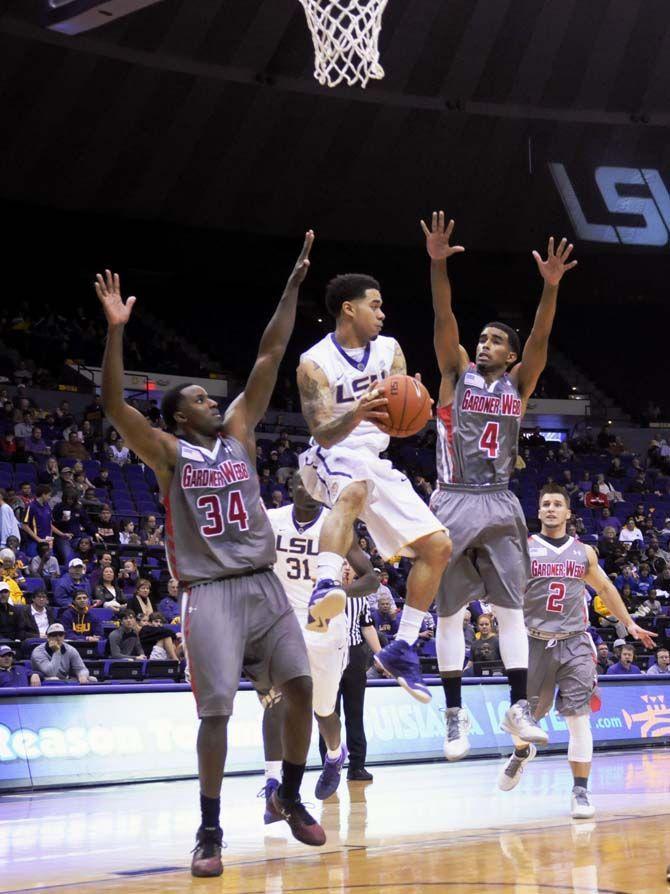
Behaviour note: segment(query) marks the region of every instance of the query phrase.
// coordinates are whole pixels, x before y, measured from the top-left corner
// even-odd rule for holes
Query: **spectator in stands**
[[[163,529],[163,525],[158,525],[156,516],[152,514],[147,516],[141,528],[141,541],[144,543],[151,541],[151,545],[159,545],[162,543]]]
[[[14,660],[15,654],[12,648],[8,645],[0,645],[0,688],[13,687],[41,686],[41,682],[40,675],[34,672],[30,673],[22,664],[14,665]]]
[[[626,478],[626,471],[623,466],[619,457],[614,457],[607,471],[608,479],[619,480]]]
[[[645,618],[654,619],[663,613],[662,606],[655,589],[650,589],[646,594],[646,598],[641,601],[633,613],[631,613],[631,617],[638,619]]]
[[[7,431],[0,440],[0,454],[2,457],[3,461],[13,462],[16,451],[16,440],[13,431]]]
[[[47,630],[47,642],[36,647],[31,654],[31,662],[34,670],[40,674],[43,679],[64,681],[73,680],[77,681],[81,684],[98,681],[91,677],[81,657],[75,648],[65,642],[65,630],[62,624],[54,623]]]
[[[55,551],[62,564],[68,563],[75,553],[75,546],[79,540],[86,532],[90,531],[92,526],[90,520],[81,506],[77,492],[72,486],[68,486],[64,489],[61,501],[53,510],[53,523],[62,535],[55,538]]]
[[[103,507],[103,503],[97,495],[95,488],[90,487],[85,490],[81,503],[82,508],[86,514],[90,519],[97,520]]]
[[[0,548],[5,548],[8,537],[13,536],[20,538],[20,530],[19,525],[13,510],[6,502],[6,491],[0,487]]]
[[[140,640],[144,653],[148,655],[150,660],[179,660],[175,644],[176,634],[171,628],[167,627],[165,619],[161,613],[152,611],[147,620],[141,627],[139,633]]]
[[[110,633],[108,640],[110,656],[113,659],[140,660],[147,660],[139,638],[135,615],[131,610],[126,609],[119,614],[120,626]]]
[[[71,426],[74,422],[74,418],[71,411],[69,402],[64,399],[54,413],[54,417],[55,425],[59,431],[63,432],[67,428]]]
[[[33,594],[27,605],[21,608],[20,627],[20,636],[22,640],[37,638],[46,639],[46,629],[55,621],[55,612],[48,604],[48,598],[45,590],[37,590]]]
[[[45,468],[38,472],[38,482],[49,486],[52,492],[52,503],[62,492],[62,482],[61,475],[56,457],[50,456],[47,460]]]
[[[284,492],[279,489],[274,489],[271,495],[271,499],[270,508],[280,508],[285,505],[285,501]]]
[[[10,589],[7,581],[3,580],[0,583],[0,642],[14,641],[20,638],[20,629],[21,609],[10,602]]]
[[[34,423],[34,414],[30,411],[25,412],[17,411],[16,416],[16,422],[14,426],[14,434],[16,439],[23,439],[24,441],[31,436]]]
[[[597,482],[593,482],[591,489],[585,492],[584,497],[584,504],[585,508],[593,510],[601,510],[604,508],[609,508],[609,499],[606,494],[601,492]]]
[[[10,535],[7,539],[7,543],[6,548],[12,551],[15,557],[14,568],[14,577],[22,584],[23,570],[29,565],[29,558],[26,554],[20,547],[20,541],[16,536]]]
[[[665,675],[670,674],[670,651],[666,648],[657,649],[656,656],[656,662],[648,668],[647,675]]]
[[[101,554],[99,561],[90,573],[90,579],[93,590],[100,582],[102,577],[102,573],[105,567],[114,567],[114,563],[112,553],[106,552]]]
[[[605,495],[608,499],[610,504],[623,501],[623,497],[620,491],[617,491],[610,482],[605,479],[605,475],[602,473],[598,473],[595,486],[601,494]]]
[[[647,494],[650,492],[645,473],[641,470],[636,475],[633,481],[629,483],[627,489],[629,493]]]
[[[638,576],[633,563],[627,562],[621,570],[620,574],[617,575],[614,580],[614,585],[619,591],[621,593],[626,585],[628,586],[631,592],[639,592],[638,581]]]
[[[569,469],[564,469],[562,473],[562,479],[561,483],[568,493],[571,499],[575,496],[579,494],[579,488],[572,478],[572,471]]]
[[[611,513],[613,512],[608,508],[602,508],[600,517],[596,520],[596,529],[598,533],[604,533],[605,529],[609,527],[613,528],[616,537],[622,528],[622,525],[620,519]]]
[[[579,489],[584,493],[591,491],[593,486],[593,482],[591,474],[588,470],[583,470],[581,475],[581,479],[578,484]]]
[[[60,577],[61,573],[59,564],[48,542],[38,544],[37,549],[37,555],[30,562],[29,569],[31,577],[39,577],[46,581],[53,580]]]
[[[86,568],[86,574],[90,577],[95,569],[97,564],[97,557],[93,547],[92,539],[87,535],[81,537],[76,547],[75,555],[84,561]]]
[[[396,635],[399,627],[398,612],[395,604],[389,592],[378,595],[377,604],[377,608],[371,611],[371,616],[375,627],[379,635],[380,643],[384,646],[388,644]]]
[[[112,609],[114,611],[118,611],[127,603],[126,596],[116,582],[116,573],[111,564],[101,569],[100,582],[95,588],[93,600],[95,607],[100,607]]]
[[[58,451],[60,457],[69,461],[81,460],[82,461],[87,460],[91,457],[80,439],[77,431],[70,431],[67,440],[62,442]]]
[[[481,614],[477,621],[477,634],[471,648],[471,660],[473,664],[484,662],[501,661],[498,636],[493,631],[492,623],[493,619],[491,615],[487,614]]]
[[[28,367],[27,361],[23,359],[20,359],[17,366],[14,371],[13,375],[17,384],[22,384],[26,386],[32,385],[33,377],[33,373]]]
[[[96,394],[91,403],[84,408],[83,415],[85,421],[84,425],[88,424],[92,431],[99,437],[102,435],[102,424],[104,417],[104,410],[102,404],[102,399],[100,394]]]
[[[60,472],[61,482],[61,491],[64,492],[67,490],[74,492],[74,481],[72,469],[69,465],[62,467]]]
[[[25,605],[25,598],[20,585],[26,581],[22,569],[17,566],[16,555],[12,549],[6,547],[0,551],[0,576],[2,580],[9,587],[10,595],[10,602],[14,605]]]
[[[98,475],[93,481],[94,486],[98,489],[102,488],[111,493],[113,485],[108,468],[102,467]]]
[[[89,454],[92,456],[98,452],[100,435],[95,432],[91,423],[89,420],[84,420],[82,424],[81,433],[81,440]]]
[[[134,595],[128,602],[128,608],[134,612],[138,618],[150,615],[156,611],[151,596],[151,582],[144,578],[139,578],[134,589]]]
[[[128,519],[126,519],[121,522],[119,533],[119,543],[122,545],[130,545],[139,546],[142,542],[139,535],[135,531],[135,521]]]
[[[123,565],[118,574],[117,580],[127,599],[133,598],[136,585],[139,579],[139,575],[136,562],[132,558],[124,561]]]
[[[129,449],[125,445],[123,439],[119,437],[114,442],[109,444],[107,450],[107,454],[110,461],[120,466],[126,466],[131,460]]]
[[[653,586],[655,579],[655,575],[652,574],[648,563],[643,561],[640,565],[637,580],[637,590],[645,596]]]
[[[601,675],[605,675],[610,667],[613,663],[609,655],[609,650],[606,642],[601,642],[597,647],[597,673]]]
[[[621,649],[621,653],[618,662],[610,666],[607,671],[607,675],[624,674],[629,675],[642,673],[641,669],[634,663],[635,654],[634,647],[629,645],[624,645]]]
[[[178,581],[172,577],[167,584],[167,595],[158,603],[158,611],[172,624],[180,624],[181,620],[180,615],[181,608],[180,601],[181,595]]]
[[[61,613],[60,620],[65,630],[66,638],[74,640],[98,641],[100,637],[97,625],[92,622],[89,613],[89,597],[85,591],[79,590],[74,593],[72,604]]]
[[[38,426],[33,426],[32,430],[29,436],[25,441],[25,447],[26,453],[36,461],[42,457],[47,456],[51,453],[50,445],[45,441],[42,435],[42,429]]]
[[[278,466],[276,476],[278,483],[284,485],[298,467],[298,458],[296,453],[293,449],[287,437],[280,439],[277,445],[278,456],[277,461]]]
[[[65,540],[71,539],[71,536],[57,528],[53,522],[53,513],[49,501],[51,497],[51,488],[45,484],[38,484],[36,488],[36,496],[27,508],[23,517],[22,529],[26,537],[26,552],[32,559],[37,553],[37,546],[41,543],[47,543],[52,547],[54,542],[54,535]]]
[[[68,571],[58,580],[54,583],[54,604],[58,607],[64,609],[71,605],[75,592],[84,591],[89,598],[91,597],[91,584],[89,579],[85,572],[85,563],[81,558],[75,557],[68,564]]]
[[[19,492],[18,496],[20,501],[20,505],[25,509],[27,509],[35,498],[35,494],[33,492],[32,485],[30,482],[22,481],[19,486]]]
[[[557,457],[558,461],[562,463],[570,463],[574,461],[575,456],[574,452],[570,447],[567,441],[562,441],[559,446]]]
[[[627,519],[625,526],[621,530],[619,534],[619,542],[631,544],[636,540],[643,541],[643,537],[641,531],[635,524],[634,518],[632,516]]]
[[[113,521],[111,507],[107,504],[103,504],[97,524],[92,525],[94,531],[93,536],[97,543],[118,542],[118,530],[116,525]]]

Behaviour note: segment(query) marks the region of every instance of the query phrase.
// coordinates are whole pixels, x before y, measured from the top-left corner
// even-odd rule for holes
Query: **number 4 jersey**
[[[170,488],[166,500],[166,548],[171,574],[183,584],[188,585],[236,576],[271,566],[275,560],[274,535],[265,509],[260,498],[260,488],[255,466],[242,444],[232,437],[219,437],[211,451],[178,439],[178,458]]]
[[[452,402],[449,406],[439,407],[437,411],[438,440],[437,447],[437,463],[439,480],[442,484],[465,485],[471,488],[485,488],[492,485],[506,485],[515,467],[522,410],[522,402],[518,391],[507,372],[488,386],[474,364],[470,364],[457,381]]]
[[[537,630],[547,634],[559,635],[583,631],[588,623],[584,578],[588,570],[588,558],[584,544],[570,537],[553,540],[540,535],[532,535],[528,542],[530,558],[530,574],[524,600],[524,615],[526,627],[531,631]]]
[[[308,604],[317,574],[317,561],[319,549],[319,538],[322,526],[330,511],[324,506],[315,520],[308,523],[300,523],[295,518],[293,504],[269,510],[268,514],[276,540],[276,551],[277,557],[274,570],[284,588],[291,606],[294,610],[302,628],[307,623]]]

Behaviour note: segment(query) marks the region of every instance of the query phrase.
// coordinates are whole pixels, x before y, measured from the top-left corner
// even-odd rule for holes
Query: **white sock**
[[[328,579],[332,580],[337,583],[341,583],[342,571],[344,562],[343,558],[338,554],[330,552],[320,552],[318,556],[317,565],[317,581]]]
[[[265,780],[273,779],[281,783],[282,761],[265,761]]]
[[[327,758],[333,761],[340,758],[342,751],[341,743],[336,750],[327,749]]]
[[[396,639],[405,641],[410,645],[414,644],[418,637],[421,625],[425,616],[425,612],[405,604],[403,610]]]

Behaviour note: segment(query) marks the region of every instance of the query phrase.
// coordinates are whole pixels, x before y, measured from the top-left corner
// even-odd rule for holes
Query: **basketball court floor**
[[[500,760],[481,760],[452,765],[441,763],[374,768],[373,784],[342,784],[337,795],[314,810],[328,831],[328,845],[317,851],[294,842],[285,824],[262,825],[263,801],[255,797],[262,783],[262,776],[229,777],[224,783],[225,874],[219,879],[193,880],[188,870],[197,818],[197,784],[194,780],[0,797],[0,893],[54,890],[61,894],[99,892],[218,892],[234,894],[288,894],[294,892],[347,892],[399,894],[669,894],[664,874],[670,858],[670,751],[656,750],[596,754],[592,784],[598,815],[593,821],[572,821],[569,816],[570,777],[565,757],[545,757],[530,764],[517,790],[505,794],[494,787]],[[310,801],[317,773],[309,773],[304,788],[304,799]]]

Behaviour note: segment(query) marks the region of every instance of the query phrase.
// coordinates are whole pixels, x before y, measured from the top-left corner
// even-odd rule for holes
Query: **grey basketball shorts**
[[[183,611],[183,631],[191,682],[199,717],[230,715],[243,670],[257,691],[264,694],[299,676],[310,676],[310,667],[304,640],[296,616],[289,604],[281,584],[273,571],[265,570],[255,573],[196,585],[187,591]]]
[[[548,713],[555,701],[556,710],[562,715],[581,715],[591,713],[591,699],[597,690],[596,653],[589,633],[585,631],[563,640],[548,642],[535,637],[529,637],[528,697],[535,717],[539,719]]]
[[[506,488],[479,492],[439,489],[432,494],[430,507],[439,520],[449,531],[452,542],[452,556],[441,580],[436,599],[438,616],[451,616],[475,599],[483,598],[495,605],[511,608],[522,608],[529,569],[528,534],[522,509],[516,496]]]

